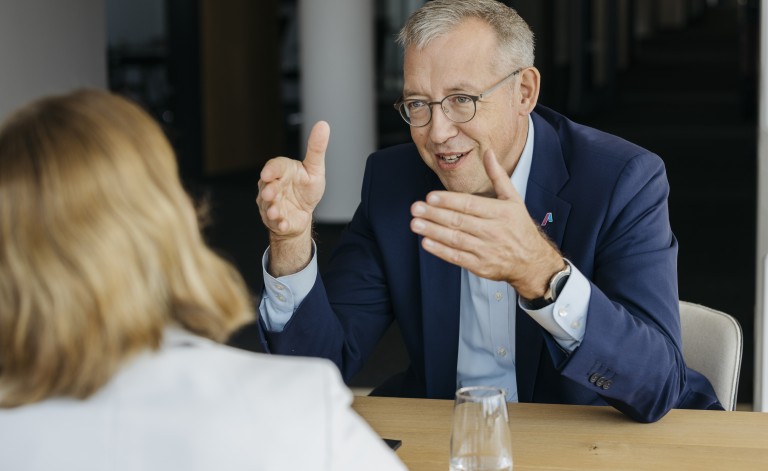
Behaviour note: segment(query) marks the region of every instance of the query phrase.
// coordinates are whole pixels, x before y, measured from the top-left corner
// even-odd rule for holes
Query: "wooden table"
[[[674,410],[655,424],[641,424],[632,421],[610,407],[512,403],[508,405],[512,436],[515,471],[538,470],[768,470],[768,413],[683,410]],[[399,439],[403,442],[397,453],[411,471],[448,470],[452,409],[452,401],[444,400],[356,397],[353,407],[382,437]]]

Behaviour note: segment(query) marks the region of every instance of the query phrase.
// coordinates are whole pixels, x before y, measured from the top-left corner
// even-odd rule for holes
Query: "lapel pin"
[[[553,221],[553,217],[552,212],[547,212],[541,224],[542,227],[546,226],[548,223],[552,223]]]

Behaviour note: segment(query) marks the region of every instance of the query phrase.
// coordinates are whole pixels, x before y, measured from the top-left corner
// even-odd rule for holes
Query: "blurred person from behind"
[[[81,90],[65,95],[43,98],[14,112],[0,129],[0,470],[183,470],[405,469],[395,455],[350,407],[352,397],[334,365],[327,360],[277,357],[243,351],[220,344],[232,331],[252,319],[254,310],[244,282],[235,269],[204,244],[193,205],[181,184],[173,150],[157,123],[134,103],[105,91]]]

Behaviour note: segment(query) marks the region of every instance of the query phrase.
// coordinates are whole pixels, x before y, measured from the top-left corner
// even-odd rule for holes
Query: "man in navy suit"
[[[637,421],[656,421],[672,408],[722,408],[705,377],[687,368],[682,358],[676,271],[677,244],[668,220],[668,184],[661,158],[622,139],[574,123],[537,103],[541,76],[533,64],[533,34],[517,12],[494,0],[432,0],[410,17],[398,39],[405,51],[403,95],[395,106],[411,128],[413,143],[375,152],[367,161],[360,204],[332,258],[328,272],[319,277],[311,229],[312,213],[324,190],[324,155],[331,130],[323,121],[313,128],[304,162],[279,157],[268,162],[260,175],[258,205],[270,235],[270,247],[264,256],[265,288],[260,311],[265,346],[270,352],[328,357],[336,363],[347,380],[362,366],[391,322],[397,319],[410,357],[410,368],[377,389],[376,394],[451,399],[457,387],[480,384],[504,387],[509,401],[612,405]]]

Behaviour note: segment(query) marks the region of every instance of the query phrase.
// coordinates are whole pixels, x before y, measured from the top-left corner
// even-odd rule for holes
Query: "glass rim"
[[[491,397],[497,395],[501,395],[502,397],[506,397],[506,391],[504,388],[495,386],[488,386],[477,385],[473,386],[467,386],[459,388],[455,393],[456,397]],[[477,394],[475,395],[471,394],[476,392],[480,392],[483,394]]]

